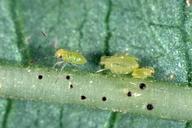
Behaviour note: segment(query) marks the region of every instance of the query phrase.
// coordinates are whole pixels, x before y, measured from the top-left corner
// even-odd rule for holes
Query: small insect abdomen
[[[85,64],[87,61],[85,57],[81,54],[77,52],[74,52],[63,49],[58,49],[60,50],[57,50],[55,54],[56,58],[60,58],[64,60],[63,61],[66,63],[77,64]]]
[[[117,55],[113,56],[103,56],[101,59],[100,65],[101,64],[105,66],[105,69],[110,69],[111,71],[112,72],[118,74],[128,74],[130,73],[135,69],[139,67],[139,65],[137,61],[137,58],[126,55]]]
[[[70,51],[68,54],[69,55],[65,58],[63,58],[65,62],[65,59],[67,63],[68,62],[74,64],[83,64],[87,63],[87,61],[84,56],[79,53],[73,52]]]
[[[84,56],[79,53],[69,51],[62,57],[65,62],[75,64],[85,64],[87,61]]]
[[[132,74],[133,77],[135,78],[144,79],[148,77],[152,77],[155,71],[154,70],[152,67],[147,67],[149,68],[139,68],[134,70]]]

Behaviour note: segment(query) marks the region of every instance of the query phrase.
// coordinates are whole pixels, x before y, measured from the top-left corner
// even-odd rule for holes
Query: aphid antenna
[[[41,33],[44,37],[48,37],[47,33],[45,31],[41,31]]]

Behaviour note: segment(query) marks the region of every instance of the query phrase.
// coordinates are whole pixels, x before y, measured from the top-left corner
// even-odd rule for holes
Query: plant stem
[[[168,119],[183,120],[192,120],[192,89],[186,86],[178,86],[181,84],[176,84],[172,83],[149,80],[143,80],[135,79],[123,76],[106,75],[90,73],[86,73],[81,71],[66,71],[59,73],[53,70],[48,70],[44,68],[37,68],[31,67],[25,68],[17,66],[6,66],[0,65],[0,96],[6,98],[18,99],[25,100],[39,100],[45,102],[51,102],[63,104],[65,103],[76,104],[82,104],[87,106],[100,108],[106,110],[122,112],[127,112],[152,116],[164,118]]]

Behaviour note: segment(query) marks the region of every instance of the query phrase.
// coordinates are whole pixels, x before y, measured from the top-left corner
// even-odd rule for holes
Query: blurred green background
[[[1,61],[8,61],[14,63],[18,63],[26,65],[40,65],[47,66],[51,68],[55,62],[54,53],[58,48],[63,48],[74,51],[78,51],[84,54],[88,60],[88,63],[79,67],[81,70],[85,70],[93,73],[99,69],[99,60],[102,55],[111,55],[115,53],[127,53],[138,57],[142,66],[151,66],[155,68],[155,79],[166,81],[181,82],[187,82],[189,86],[191,85],[192,71],[191,63],[192,57],[192,7],[186,5],[185,0],[90,0],[0,0],[0,57]],[[139,115],[135,115],[127,113],[114,113],[97,109],[91,109],[83,106],[73,105],[62,105],[25,101],[21,101],[0,99],[0,127],[5,128],[101,128],[106,127],[113,128],[179,128],[190,127],[190,122],[166,120]]]

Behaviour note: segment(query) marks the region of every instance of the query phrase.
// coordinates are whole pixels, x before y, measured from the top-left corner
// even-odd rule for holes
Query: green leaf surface
[[[192,52],[192,40],[191,36],[192,32],[191,25],[192,27],[192,7],[187,7],[184,0],[158,0],[154,1],[150,0],[62,0],[32,0],[0,0],[0,59],[28,65],[30,61],[33,64],[40,64],[51,67],[55,62],[54,53],[57,48],[63,48],[75,51],[79,51],[85,55],[88,60],[88,64],[78,67],[82,70],[96,72],[99,68],[99,58],[103,55],[125,52],[138,57],[142,66],[151,66],[155,68],[155,79],[166,81],[182,82],[186,82],[191,86],[192,70],[191,62]],[[24,101],[8,100],[2,99],[0,102],[0,119],[1,127],[10,128],[60,128],[64,127],[71,128],[101,128],[105,127],[126,128],[124,127],[139,128],[143,127],[150,128],[177,128],[190,127],[190,123],[154,118],[126,113],[114,113],[97,109],[91,109],[86,107],[74,105],[66,105],[62,106],[53,104]],[[43,36],[42,32],[47,35]]]

